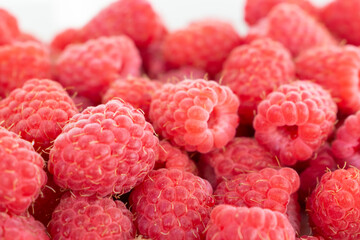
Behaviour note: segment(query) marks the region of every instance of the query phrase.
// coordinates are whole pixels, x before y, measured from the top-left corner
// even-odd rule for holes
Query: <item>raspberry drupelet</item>
[[[161,169],[151,171],[144,181],[131,192],[129,200],[139,234],[147,238],[168,240],[175,239],[203,239],[206,226],[209,220],[209,215],[214,203],[212,196],[212,188],[207,181],[190,173],[175,169]]]
[[[176,145],[185,148],[186,151],[197,151],[202,153],[206,153],[210,151],[224,146],[234,137],[239,120],[237,113],[239,105],[239,101],[237,97],[228,87],[219,85],[216,81],[207,81],[203,79],[189,80],[188,79],[175,84],[168,83],[164,85],[154,93],[150,109],[150,118],[156,131],[164,138],[169,140]]]
[[[298,161],[304,161],[310,158],[321,146],[332,132],[336,119],[337,107],[330,94],[319,85],[308,81],[296,81],[289,84],[282,85],[276,90],[269,94],[258,106],[258,112],[254,120],[255,137],[260,144],[264,146],[280,159],[281,164],[290,166],[295,164]]]
[[[158,149],[158,140],[154,133],[152,126],[146,121],[143,114],[128,104],[116,100],[112,100],[105,104],[87,108],[81,113],[74,115],[65,126],[62,133],[58,136],[54,143],[54,147],[50,150],[50,157],[48,165],[49,170],[54,176],[55,181],[61,188],[68,188],[86,195],[96,194],[100,196],[106,196],[110,194],[124,194],[143,181],[144,177],[153,169]]]

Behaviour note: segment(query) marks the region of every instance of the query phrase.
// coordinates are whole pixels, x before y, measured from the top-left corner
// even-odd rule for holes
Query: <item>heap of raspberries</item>
[[[310,0],[244,0],[243,22],[248,25],[248,33],[239,33],[232,23],[219,19],[198,19],[177,29],[169,29],[149,0],[114,0],[83,25],[62,30],[47,44],[21,29],[16,16],[0,7],[0,240],[138,240],[142,239],[167,240],[360,240],[360,0],[331,0],[320,9]],[[232,0],[235,9],[239,4]]]

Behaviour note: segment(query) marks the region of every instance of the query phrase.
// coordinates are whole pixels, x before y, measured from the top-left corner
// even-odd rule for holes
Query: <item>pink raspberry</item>
[[[310,158],[316,150],[318,150],[332,132],[336,119],[337,108],[329,93],[325,91],[322,87],[309,81],[296,81],[289,84],[282,85],[276,90],[269,94],[258,106],[258,112],[254,120],[255,136],[259,143],[269,149],[272,153],[278,157],[281,163],[288,166],[293,165],[298,161],[304,161]]]
[[[151,44],[146,48],[144,49],[140,49],[140,53],[142,58],[143,64],[143,69],[146,74],[152,79],[157,79],[159,75],[160,75],[169,70],[170,66],[166,63],[163,54],[163,40],[161,41],[155,42]]]
[[[68,45],[78,43],[84,42],[84,40],[82,36],[81,37],[81,33],[78,29],[68,28],[57,34],[52,40],[50,44],[51,49],[53,53],[54,54],[58,54],[62,52]]]
[[[288,83],[295,78],[295,68],[291,56],[287,50],[279,43],[267,38],[254,41],[248,45],[243,45],[234,49],[228,57],[223,66],[223,69],[221,83],[230,87],[239,98],[241,102],[239,109],[239,113],[242,124],[251,124],[258,104],[262,99],[266,95],[278,87],[282,84]]]
[[[358,24],[360,21],[360,14],[359,16],[360,8],[360,2],[357,0],[334,0],[324,7],[321,12],[321,16],[322,20],[329,30],[337,36],[350,44],[356,45],[360,45],[360,25]]]
[[[203,239],[206,225],[208,222],[211,209],[214,204],[212,196],[212,189],[209,183],[205,180],[190,173],[175,169],[159,169],[151,172],[140,185],[134,188],[130,195],[129,202],[131,204],[135,219],[135,223],[140,234],[147,238],[156,239]]]
[[[283,239],[290,240],[295,240],[295,232],[285,215],[278,212],[267,209],[263,209],[256,207],[249,208],[245,207],[237,207],[226,205],[219,205],[214,208],[210,216],[210,221],[207,228],[206,240],[246,240],[244,239],[260,240],[264,239],[273,240]]]
[[[288,217],[289,221],[297,234],[300,233],[301,229],[301,209],[298,200],[298,194],[296,193],[290,195],[290,200],[287,206],[286,215]]]
[[[17,214],[21,214],[25,212],[31,204],[38,196],[42,187],[45,185],[47,179],[45,171],[43,170],[44,164],[44,160],[39,154],[35,152],[33,146],[29,142],[19,138],[19,136],[0,127],[0,157],[1,161],[0,168],[1,181],[0,188],[0,212],[8,212]]]
[[[197,151],[204,153],[225,146],[235,135],[235,131],[239,120],[237,114],[237,110],[239,106],[239,101],[235,94],[228,87],[222,86],[213,81],[207,81],[203,79],[185,80],[175,84],[165,84],[160,89],[155,92],[150,108],[150,118],[156,131],[162,135],[165,139],[169,139],[176,145],[184,148],[188,151]]]
[[[177,69],[174,69],[170,70],[158,75],[158,79],[160,82],[167,83],[176,83],[186,79],[198,79],[205,78],[207,74],[206,73],[206,72],[201,69],[189,66],[184,66]]]
[[[131,213],[121,201],[115,201],[109,198],[98,198],[94,196],[88,197],[82,196],[68,192],[64,194],[59,204],[54,211],[52,215],[52,219],[48,228],[50,234],[53,239],[134,239],[135,233],[135,227],[132,221],[133,217]]]
[[[290,200],[290,195],[294,193],[298,190],[300,183],[299,175],[291,168],[282,168],[278,170],[270,168],[266,168],[257,172],[253,172],[245,174],[240,174],[232,179],[228,180],[226,179],[218,185],[214,194],[216,204],[229,204],[235,206],[260,207],[265,208],[284,213],[286,212],[287,206]]]
[[[31,41],[25,42],[15,42],[11,44],[2,46],[0,48],[0,96],[3,97],[9,94],[9,92],[15,89],[21,87],[28,80],[34,78],[50,78],[51,74],[51,67],[49,51],[43,44]]]
[[[304,236],[306,235],[299,237],[301,238],[296,238],[296,240],[326,240],[321,236]]]
[[[228,23],[217,20],[204,20],[190,24],[187,28],[170,33],[164,40],[163,51],[165,60],[174,67],[187,66],[193,66],[203,70],[214,76],[221,70],[223,63],[231,50],[241,43],[240,37],[233,27]]]
[[[256,23],[261,19],[265,17],[270,12],[273,7],[279,4],[284,3],[289,3],[298,5],[298,6],[306,12],[313,16],[317,16],[318,14],[318,10],[314,7],[310,1],[306,0],[247,0],[245,6],[245,19],[248,24],[252,25]]]
[[[159,152],[159,156],[155,164],[155,169],[164,168],[174,168],[193,173],[194,175],[198,175],[198,170],[194,161],[190,159],[187,153],[172,145],[167,141],[166,140],[162,140],[161,142],[160,140]]]
[[[269,37],[283,44],[292,54],[294,56],[296,56],[303,51],[316,46],[329,45],[333,45],[337,43],[332,36],[324,26],[314,18],[307,13],[298,6],[293,4],[286,3],[282,3],[275,6],[269,13],[266,18],[263,19],[250,29],[247,38],[247,42],[258,38]]]
[[[201,160],[210,165],[214,169],[216,177],[219,181],[224,178],[228,178],[229,179],[234,177],[241,173],[246,173],[260,170],[264,168],[271,167],[278,167],[279,165],[274,156],[268,152],[268,151],[258,144],[256,140],[252,138],[241,137],[237,137],[230,141],[224,148],[215,150],[209,153],[201,155]]]
[[[76,92],[80,95],[88,98],[96,103],[100,102],[101,97],[105,92],[111,83],[118,79],[129,75],[138,76],[140,72],[141,60],[139,53],[132,41],[127,36],[119,36],[117,37],[104,37],[89,41],[83,44],[79,44],[71,45],[62,52],[56,62],[56,70],[57,80],[72,93]]]
[[[342,240],[343,239],[360,239],[359,224],[360,200],[360,170],[356,168],[351,168],[347,169],[339,169],[333,172],[328,172],[323,175],[319,183],[308,199],[307,204],[307,212],[309,215],[309,220],[315,234],[318,234],[322,236],[326,239]]]
[[[106,92],[103,97],[103,103],[105,103],[112,99],[122,100],[131,104],[134,108],[138,108],[143,111],[145,116],[148,117],[149,113],[150,105],[154,92],[161,87],[161,83],[156,81],[152,81],[149,79],[142,77],[128,77],[126,78],[117,80],[111,84],[109,88]]]
[[[15,133],[20,135],[24,139],[34,143],[35,149],[39,152],[44,151],[51,146],[56,137],[61,133],[62,129],[70,118],[78,112],[74,103],[67,93],[60,84],[51,80],[45,80],[33,79],[28,81],[20,88],[14,90],[4,99],[0,101],[0,120],[2,126]]]
[[[22,216],[12,215],[5,212],[0,212],[0,238],[3,240],[48,240],[50,239],[46,232],[45,228],[40,222],[36,221],[33,217],[29,216],[28,217]]]
[[[360,76],[359,72],[360,70],[360,52],[359,48],[348,45],[346,46],[327,46],[314,48],[304,52],[295,60],[297,76],[301,79],[310,79],[321,85],[326,89],[329,90],[333,97],[337,99],[337,103],[339,107],[339,110],[347,114],[355,113],[356,111],[360,110],[360,92],[359,88]]]
[[[4,45],[9,44],[17,39],[21,33],[20,32],[17,20],[14,16],[4,9],[0,9],[0,45]]]
[[[124,194],[143,181],[144,177],[153,169],[158,148],[158,139],[154,136],[154,132],[152,127],[145,119],[142,113],[135,109],[131,105],[114,100],[105,104],[87,108],[81,113],[73,116],[55,141],[54,146],[50,152],[50,157],[48,165],[49,170],[54,176],[55,182],[61,187],[70,189],[88,195],[96,193],[101,196],[105,196],[111,194]]]

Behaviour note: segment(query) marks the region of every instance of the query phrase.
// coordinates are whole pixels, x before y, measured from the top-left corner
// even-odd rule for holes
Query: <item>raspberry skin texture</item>
[[[291,53],[294,57],[305,50],[316,46],[331,45],[335,45],[336,41],[326,28],[321,23],[297,6],[297,5],[285,3],[282,3],[275,6],[269,13],[267,17],[258,22],[257,24],[250,28],[246,41],[250,42],[255,39],[259,38],[268,37],[283,44]]]
[[[350,168],[348,169],[339,169],[335,171],[325,173],[322,177],[319,183],[308,199],[307,204],[307,210],[309,217],[309,221],[314,233],[324,237],[326,239],[342,240],[349,239],[360,239],[359,226],[360,196],[359,197],[360,170],[356,168]]]
[[[261,240],[265,239],[272,240],[295,240],[295,232],[285,215],[278,212],[266,209],[262,209],[258,207],[246,208],[248,207],[236,207],[228,205],[220,205],[215,207],[211,213],[206,236],[206,240],[243,240],[247,239],[256,240]]]
[[[344,1],[340,0],[334,0],[322,9],[321,14],[321,18],[324,23],[331,32],[339,38],[345,40],[347,43],[355,45],[360,45],[360,27],[358,23],[360,22],[360,18],[359,14],[360,10],[360,2],[356,0],[348,0]]]
[[[258,171],[265,168],[270,167],[275,168],[279,166],[279,165],[274,156],[262,146],[258,144],[254,138],[241,137],[237,137],[232,140],[223,148],[215,150],[201,156],[201,161],[205,162],[214,168],[215,174],[218,180],[225,178],[229,179],[234,177],[242,173],[246,173],[254,171]]]
[[[170,70],[158,75],[157,79],[161,82],[166,83],[177,83],[183,80],[188,79],[194,79],[205,78],[207,74],[206,72],[201,69],[189,66],[184,66],[177,69],[174,69]]]
[[[145,176],[153,169],[158,151],[158,139],[154,136],[154,132],[152,127],[145,119],[142,113],[135,109],[130,105],[116,100],[112,100],[105,104],[87,108],[81,113],[74,115],[54,142],[54,146],[51,150],[48,166],[50,173],[54,175],[55,182],[62,188],[68,188],[83,195],[87,195],[96,194],[100,196],[106,196],[110,194],[123,194],[129,191],[135,186],[142,182]]]
[[[132,39],[138,48],[146,48],[152,43],[163,39],[167,33],[167,29],[158,15],[147,0],[118,0],[108,6],[102,10],[95,16],[81,29],[82,33],[86,39],[92,39],[104,36],[108,36],[125,35]]]
[[[266,148],[273,154],[277,156],[281,164],[289,166],[294,165],[296,162],[308,160],[321,146],[332,132],[336,119],[337,107],[329,93],[323,89],[320,85],[307,81],[295,81],[291,83],[282,85],[276,90],[269,94],[258,106],[258,112],[254,120],[255,137],[258,142]]]
[[[145,116],[148,117],[149,113],[150,105],[154,92],[161,87],[161,83],[156,81],[151,81],[150,79],[143,77],[128,77],[126,78],[117,80],[111,84],[109,88],[106,92],[103,97],[103,103],[105,103],[112,99],[120,99],[131,104],[134,108],[138,108],[143,111]]]
[[[9,44],[16,40],[19,36],[21,34],[19,29],[17,20],[14,16],[4,9],[0,9],[0,46],[3,45]]]
[[[130,205],[135,218],[135,224],[140,234],[147,238],[163,240],[178,239],[204,239],[204,231],[209,219],[210,212],[214,204],[212,196],[212,187],[207,181],[190,173],[175,169],[160,169],[151,171],[140,185],[134,188],[130,195],[129,200]]]
[[[164,140],[162,140],[161,142],[160,140],[159,151],[159,155],[157,160],[156,161],[155,165],[155,169],[164,168],[171,169],[169,168],[174,168],[192,173],[195,175],[198,175],[198,171],[197,167],[195,163],[192,159],[190,159],[187,153],[172,145],[168,141]]]
[[[80,44],[71,45],[64,50],[56,61],[56,72],[57,80],[72,93],[76,92],[80,95],[88,98],[96,103],[101,102],[101,97],[105,92],[111,83],[118,79],[129,75],[138,76],[140,73],[141,59],[139,53],[131,39],[125,36],[118,36],[116,37],[103,37]]]
[[[0,185],[0,211],[18,214],[24,213],[31,204],[38,196],[42,187],[46,184],[47,179],[45,171],[43,170],[44,162],[43,158],[37,153],[34,150],[31,143],[19,138],[19,136],[1,127],[0,128],[0,157],[1,161],[0,168],[0,174],[2,178],[2,182]]]
[[[49,51],[43,44],[31,41],[25,42],[14,42],[13,44],[5,45],[0,47],[0,96],[4,97],[8,95],[10,91],[20,87],[28,80],[34,78],[51,78],[51,65]]]
[[[235,94],[228,87],[219,85],[216,81],[207,81],[203,79],[190,80],[186,79],[176,84],[169,83],[164,85],[154,93],[150,107],[150,118],[156,131],[164,138],[170,140],[175,146],[184,147],[186,151],[197,151],[201,153],[206,153],[217,148],[225,146],[234,136],[239,120],[237,113],[239,105],[239,101]]]
[[[304,52],[295,60],[297,76],[301,79],[310,79],[321,85],[326,89],[329,90],[333,97],[337,99],[337,103],[340,111],[346,114],[350,114],[354,113],[360,109],[360,91],[358,87],[359,85],[360,73],[360,50],[356,47],[347,45],[345,46],[326,46],[314,48]]]
[[[238,34],[233,27],[229,23],[210,19],[191,23],[191,24],[186,28],[172,32],[165,38],[163,45],[163,52],[165,60],[173,67],[177,68],[183,66],[193,66],[201,69],[213,76],[220,72],[223,63],[232,49],[241,44],[241,40]]]
[[[355,113],[355,114],[348,116],[342,126],[340,126],[336,132],[336,137],[332,144],[332,152],[336,158],[337,162],[340,166],[352,166],[360,168],[360,153],[359,149],[360,127],[360,112]]]
[[[48,230],[53,240],[62,239],[119,239],[123,240],[128,239],[134,239],[135,235],[135,227],[132,220],[133,218],[132,214],[121,201],[115,201],[109,198],[98,198],[94,196],[87,197],[78,195],[73,193],[68,192],[63,195],[59,204],[54,211],[52,215],[52,219],[49,225]]]
[[[20,135],[24,139],[34,143],[34,147],[38,152],[45,151],[50,147],[57,136],[61,133],[62,129],[70,118],[78,111],[73,101],[60,84],[51,80],[43,79],[33,79],[28,81],[20,88],[14,90],[4,99],[0,101],[0,121],[2,126],[15,133]]]
[[[307,0],[247,0],[245,6],[245,20],[249,25],[253,25],[257,23],[262,18],[266,17],[273,7],[279,4],[284,3],[289,3],[294,4],[298,6],[306,12],[313,16],[317,16],[319,14],[317,9]]]
[[[50,239],[46,232],[45,227],[41,223],[37,221],[31,216],[20,216],[9,214],[4,212],[0,212],[0,238],[3,240],[50,240]]]
[[[253,120],[257,105],[262,99],[265,96],[282,84],[288,83],[294,79],[295,75],[295,67],[290,53],[279,43],[268,38],[256,40],[247,45],[243,45],[236,48],[232,51],[223,65],[222,76],[222,84],[230,87],[237,96],[239,97],[241,104],[239,108],[239,113],[242,124],[251,124]]]
[[[282,168],[277,170],[272,168],[266,168],[259,171],[245,174],[240,174],[232,179],[229,180],[225,179],[218,185],[214,194],[216,205],[223,204],[227,204],[235,206],[258,207],[269,209],[274,211],[278,211],[286,214],[287,206],[290,200],[290,195],[294,193],[298,190],[300,183],[299,175],[291,168]]]

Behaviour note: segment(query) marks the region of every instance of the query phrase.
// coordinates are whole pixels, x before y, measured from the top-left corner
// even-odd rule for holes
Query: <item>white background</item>
[[[0,8],[6,9],[16,16],[20,24],[22,30],[33,34],[44,41],[50,41],[57,32],[69,27],[80,27],[85,23],[102,8],[115,0],[0,0]],[[247,28],[243,18],[243,7],[246,0],[149,0],[158,13],[160,14],[168,27],[173,30],[184,26],[190,22],[201,18],[214,17],[223,19],[232,23],[241,34],[245,33]],[[311,0],[314,4],[320,6],[331,0]]]

